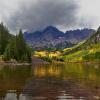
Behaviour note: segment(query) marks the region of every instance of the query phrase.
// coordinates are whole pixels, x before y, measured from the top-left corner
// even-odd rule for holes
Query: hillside
[[[66,48],[63,52],[62,60],[63,59],[66,61],[99,61],[100,59],[100,26],[97,31],[92,34],[94,35],[92,35],[86,40],[80,43],[72,48],[67,49]]]
[[[66,31],[65,33],[59,30],[55,27],[51,26],[46,27],[44,30],[41,31],[37,31],[32,33],[25,32],[24,34],[24,38],[28,44],[32,47],[36,49],[43,50],[41,49],[53,48],[62,49],[66,48],[71,47],[80,42],[81,41],[82,41],[90,36],[94,31],[93,29],[86,29],[78,30],[80,29],[76,30]]]

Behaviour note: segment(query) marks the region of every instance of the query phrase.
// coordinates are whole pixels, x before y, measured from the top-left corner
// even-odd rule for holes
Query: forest
[[[4,61],[11,61],[26,62],[30,62],[31,60],[31,50],[30,48],[26,43],[23,37],[23,33],[21,29],[20,29],[18,34],[14,35],[11,34],[6,26],[5,27],[3,23],[1,23],[0,26],[0,59]]]

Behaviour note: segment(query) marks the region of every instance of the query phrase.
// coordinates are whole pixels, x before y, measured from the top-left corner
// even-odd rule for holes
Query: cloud
[[[98,11],[100,8],[99,3],[100,5],[100,0],[0,0],[0,21],[2,21],[8,26],[10,30],[15,33],[15,32],[21,28],[25,30],[30,32],[43,29],[45,27],[51,25],[55,26],[61,29],[62,30],[72,29],[88,27],[86,28],[95,28],[95,29],[99,26],[100,22],[100,14]]]
[[[78,15],[77,19],[79,20],[78,23],[80,27],[84,27],[95,28],[96,29],[100,24],[100,13],[98,12],[100,8],[100,0],[77,0],[79,7]]]
[[[49,25],[51,25],[64,28],[72,27],[76,24],[77,18],[76,18],[78,6],[75,0],[8,0],[10,1],[5,0],[1,0],[0,2],[1,4],[2,2],[2,7],[1,7],[0,8],[2,13],[0,17],[7,25],[13,31],[15,31],[21,28],[30,32],[37,30],[40,30]],[[2,10],[1,8],[4,8],[2,12]],[[0,3],[0,7],[1,5]]]

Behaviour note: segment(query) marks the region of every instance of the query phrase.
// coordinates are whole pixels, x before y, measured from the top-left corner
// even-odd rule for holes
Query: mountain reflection
[[[29,66],[0,66],[0,100],[99,100],[100,98],[100,65],[98,64],[49,64],[51,65],[47,65]]]

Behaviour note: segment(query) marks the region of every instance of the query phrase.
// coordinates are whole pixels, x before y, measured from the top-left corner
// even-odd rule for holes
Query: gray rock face
[[[54,27],[50,26],[49,26],[42,31],[38,31],[33,33],[29,33],[25,32],[24,35],[24,37],[27,43],[32,47],[37,49],[50,48],[63,48],[70,47],[79,42],[82,41],[90,36],[94,31],[93,29],[85,29],[79,30],[79,29],[71,31],[66,31],[65,33],[61,31]]]

